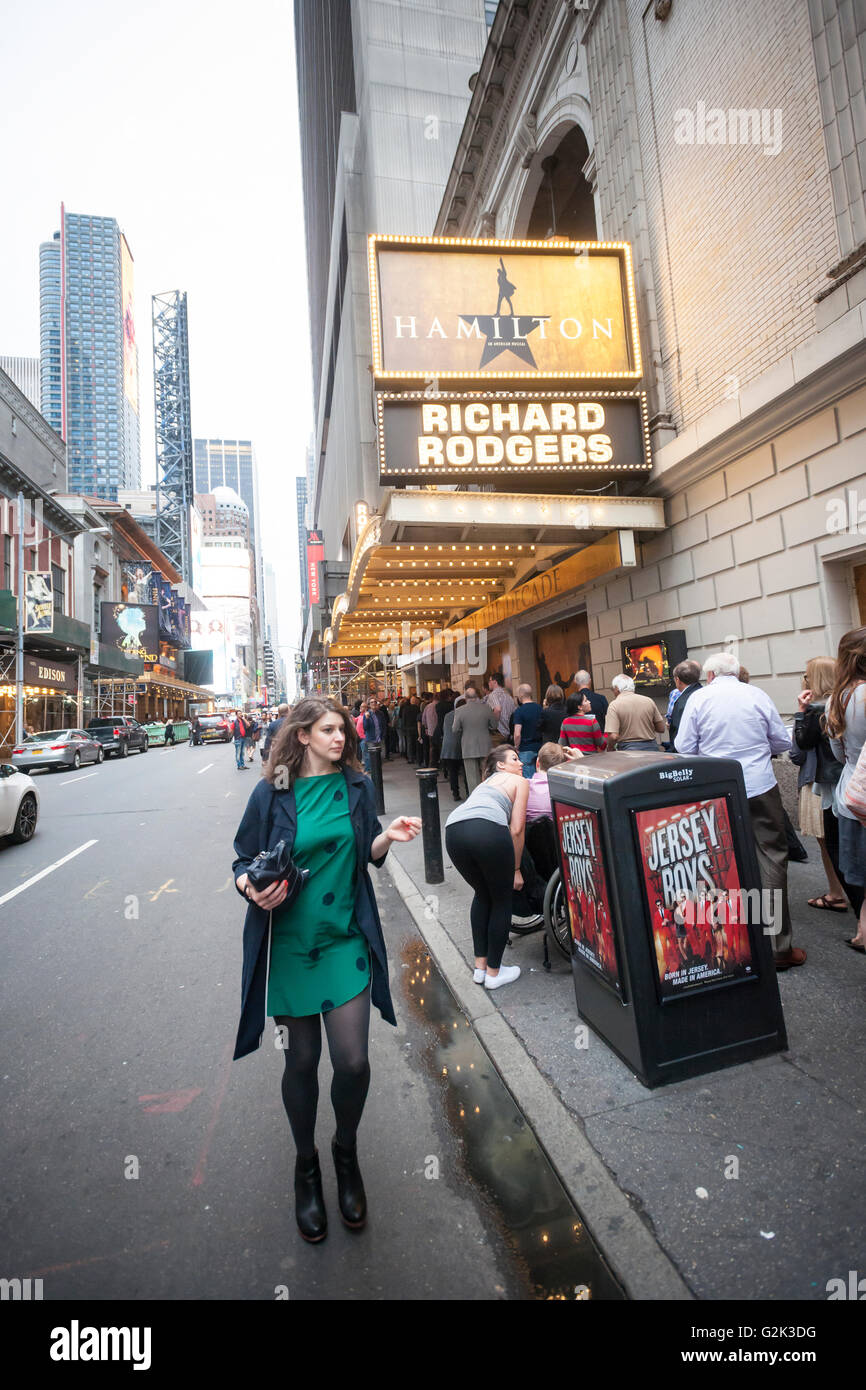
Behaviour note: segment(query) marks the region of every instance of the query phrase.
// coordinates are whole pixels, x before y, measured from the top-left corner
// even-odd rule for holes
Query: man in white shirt
[[[781,894],[781,927],[775,909],[773,915],[775,960],[778,971],[806,962],[806,951],[792,946],[792,931],[787,892],[788,853],[781,796],[771,761],[773,755],[791,750],[791,742],[776,708],[764,691],[738,680],[740,664],[731,653],[721,652],[708,657],[702,668],[708,684],[693,694],[684,709],[674,743],[677,753],[731,758],[741,762],[763,887]]]
[[[489,693],[485,699],[485,703],[496,713],[498,721],[497,734],[493,741],[494,745],[509,740],[511,736],[509,723],[511,714],[516,708],[516,702],[508,690],[501,685],[497,677],[493,676],[489,678]]]

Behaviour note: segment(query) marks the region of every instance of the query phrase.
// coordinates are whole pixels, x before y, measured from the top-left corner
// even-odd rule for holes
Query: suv
[[[148,752],[149,742],[148,736],[139,721],[123,716],[111,718],[92,719],[87,726],[87,731],[93,739],[101,744],[106,756],[112,755],[123,758],[127,757],[129,752],[136,749],[142,753]]]
[[[224,716],[218,715],[199,716],[200,734],[203,742],[218,741],[231,742],[231,721]]]

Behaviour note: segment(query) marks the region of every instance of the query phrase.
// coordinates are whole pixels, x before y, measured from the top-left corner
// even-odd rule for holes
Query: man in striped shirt
[[[566,717],[562,723],[559,741],[564,747],[577,749],[583,754],[603,751],[605,747],[605,737],[593,712],[585,690],[578,695],[571,695],[566,702]]]

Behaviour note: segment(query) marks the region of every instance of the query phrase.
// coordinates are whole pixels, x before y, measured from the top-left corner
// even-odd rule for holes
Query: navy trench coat
[[[389,988],[386,951],[377,905],[367,866],[371,859],[372,842],[383,831],[376,813],[373,785],[367,775],[344,767],[350,817],[356,840],[355,919],[369,944],[371,953],[371,998],[386,1021],[397,1026]],[[269,946],[269,913],[249,902],[244,925],[240,1020],[233,1059],[248,1055],[260,1046],[266,1022],[266,988]],[[263,778],[252,792],[234,842],[236,856],[233,865],[235,880],[247,870],[254,857],[264,849],[271,849],[283,838],[292,850],[297,822],[294,790],[276,790]],[[385,855],[371,861],[378,866],[384,862]],[[270,816],[270,826],[265,844],[265,834]]]

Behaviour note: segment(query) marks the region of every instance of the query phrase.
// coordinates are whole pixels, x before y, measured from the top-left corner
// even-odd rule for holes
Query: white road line
[[[98,842],[98,839],[91,839],[83,844],[73,851],[55,862],[0,898],[0,907],[4,904],[46,876]]]
[[[94,772],[89,774],[86,774],[69,779],[64,779],[62,785],[68,785],[81,780],[85,780],[90,777],[96,776],[98,774]]]
[[[197,771],[196,775],[200,775],[215,764],[209,764],[202,768]]]

